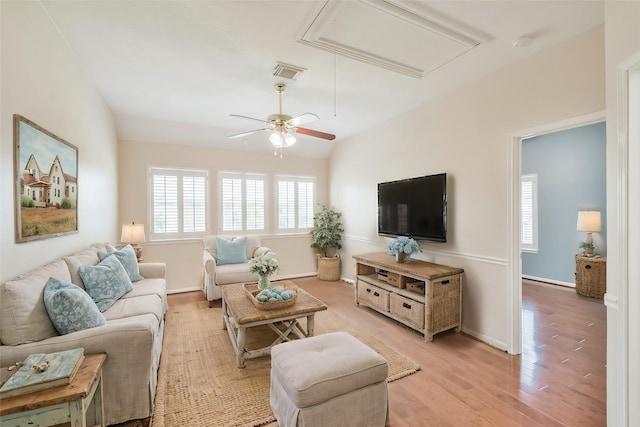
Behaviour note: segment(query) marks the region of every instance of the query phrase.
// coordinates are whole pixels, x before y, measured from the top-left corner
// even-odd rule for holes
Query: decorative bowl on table
[[[260,290],[257,284],[245,284],[244,286],[245,292],[256,308],[260,310],[272,310],[290,307],[294,305],[297,299],[297,285],[285,283],[283,284],[277,284],[266,290]]]

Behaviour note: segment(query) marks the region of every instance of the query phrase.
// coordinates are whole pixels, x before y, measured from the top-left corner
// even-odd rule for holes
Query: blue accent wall
[[[575,283],[575,254],[583,251],[579,247],[580,243],[585,240],[585,232],[576,231],[578,210],[600,210],[602,218],[602,232],[592,234],[597,255],[606,256],[606,172],[605,168],[606,150],[606,132],[605,123],[603,122],[526,139],[522,142],[522,174],[538,174],[538,253],[522,253],[522,271],[523,275],[571,283]]]

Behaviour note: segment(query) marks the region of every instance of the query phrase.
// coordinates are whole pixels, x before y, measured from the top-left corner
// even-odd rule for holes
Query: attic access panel
[[[467,31],[456,27],[423,7],[394,0],[365,0],[344,2],[336,0],[329,0],[321,8],[300,39],[305,44],[416,78],[420,78],[457,58],[480,44],[481,40]]]

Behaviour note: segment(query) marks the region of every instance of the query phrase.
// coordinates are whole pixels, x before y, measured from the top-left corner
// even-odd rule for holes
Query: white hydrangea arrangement
[[[400,253],[404,253],[410,255],[412,255],[421,251],[420,247],[417,242],[413,239],[405,236],[401,236],[388,243],[388,247],[387,245],[389,255],[396,255]]]
[[[266,255],[261,256],[252,258],[249,262],[250,272],[255,273],[261,276],[269,276],[275,273],[279,268],[278,260],[276,258]]]

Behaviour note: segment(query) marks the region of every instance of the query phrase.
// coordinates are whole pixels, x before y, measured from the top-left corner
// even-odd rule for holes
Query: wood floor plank
[[[522,355],[514,356],[498,350],[462,333],[445,332],[437,335],[432,343],[425,343],[420,334],[369,309],[353,305],[353,287],[343,282],[321,282],[311,278],[301,280],[299,284],[358,325],[423,366],[423,370],[402,381],[403,396],[410,392],[416,397],[405,401],[404,410],[416,414],[432,405],[441,406],[438,396],[444,391],[451,397],[466,404],[471,412],[464,410],[444,418],[439,408],[431,408],[428,413],[456,425],[472,425],[487,421],[490,425],[557,426],[591,425],[606,426],[606,313],[602,301],[576,295],[575,290],[530,283],[523,284],[523,310],[527,310],[531,317],[529,339],[523,341],[524,350]],[[392,420],[396,409],[393,398],[391,408]],[[407,423],[406,413],[397,422]],[[589,410],[584,410],[583,405],[591,406]],[[439,387],[433,388],[429,383],[434,383]],[[434,423],[425,425],[437,426],[442,424]]]
[[[391,347],[420,364],[422,371],[389,384],[390,423],[392,427],[447,426],[547,427],[606,426],[606,312],[602,301],[577,295],[574,290],[523,281],[523,354],[510,355],[463,333],[448,331],[435,335],[433,342],[425,343],[421,334],[370,309],[354,305],[353,286],[344,282],[324,282],[313,278],[294,279],[298,285],[322,300],[352,323],[362,328]],[[195,297],[202,298],[202,293],[169,295],[170,305],[174,306]],[[278,423],[271,423],[267,427],[276,427]]]

